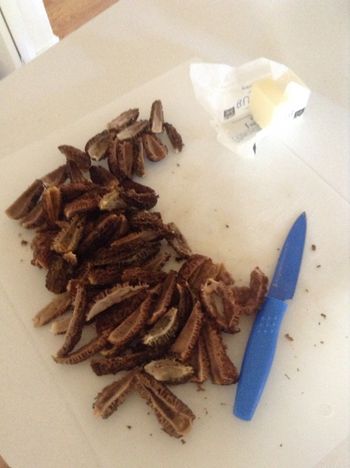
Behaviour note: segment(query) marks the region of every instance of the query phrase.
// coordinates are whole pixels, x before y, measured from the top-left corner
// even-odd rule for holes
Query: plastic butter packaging
[[[190,75],[195,95],[198,101],[211,117],[211,122],[217,133],[218,141],[235,153],[246,155],[255,155],[258,142],[268,134],[272,135],[278,126],[287,124],[303,114],[311,92],[295,73],[282,64],[264,58],[260,58],[239,67],[233,67],[223,64],[197,63],[190,65]]]

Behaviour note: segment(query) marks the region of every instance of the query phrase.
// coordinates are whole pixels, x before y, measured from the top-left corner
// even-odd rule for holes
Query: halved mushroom
[[[188,361],[189,357],[191,356],[192,352],[195,347],[198,340],[202,325],[203,321],[203,315],[199,301],[197,301],[194,306],[192,311],[185,325],[178,336],[175,341],[170,348],[170,352],[176,356],[180,361],[184,362]]]
[[[143,143],[145,150],[146,155],[149,160],[153,162],[157,162],[165,158],[168,153],[168,149],[166,145],[162,143],[160,139],[154,134],[149,133],[145,133],[142,138]]]
[[[32,210],[41,196],[44,189],[44,186],[41,180],[37,179],[7,208],[5,212],[10,218],[17,219],[23,218],[25,216]]]
[[[82,286],[78,286],[76,292],[74,300],[74,307],[72,317],[69,324],[62,347],[58,350],[57,355],[58,358],[66,355],[71,351],[80,340],[86,317],[86,312],[87,294],[86,289]]]
[[[65,164],[60,166],[54,170],[45,175],[45,176],[41,177],[41,180],[46,187],[52,186],[50,185],[58,186],[64,183],[67,178],[67,168]]]
[[[192,254],[191,248],[189,246],[187,241],[182,233],[175,223],[172,222],[167,224],[167,227],[169,231],[169,235],[167,236],[167,240],[169,244],[175,251],[179,256],[181,258],[189,258]]]
[[[163,108],[161,100],[155,100],[152,104],[150,116],[150,128],[153,133],[162,133],[164,120]]]
[[[85,151],[90,157],[92,159],[96,161],[100,161],[106,157],[109,145],[109,141],[110,137],[108,130],[104,130],[88,140],[85,146]]]
[[[171,124],[167,122],[165,122],[163,126],[165,129],[168,137],[175,152],[181,152],[184,146],[183,141],[181,136],[174,126]]]
[[[144,372],[140,372],[136,374],[136,389],[142,398],[146,400],[149,406],[153,409],[158,420],[164,431],[170,435],[179,438],[188,433],[195,418],[195,416],[188,406],[186,405],[179,399],[163,384]]]
[[[61,254],[65,254],[69,252],[75,252],[77,248],[82,237],[86,220],[84,216],[76,215],[70,219],[70,221],[65,223],[57,235],[54,239],[52,245],[52,249],[56,252]]]
[[[79,169],[84,170],[86,170],[90,168],[91,164],[90,158],[88,154],[84,152],[77,148],[70,145],[60,145],[58,148],[61,153],[65,155],[67,161],[72,161],[77,165]]]
[[[152,300],[151,296],[148,296],[133,313],[129,316],[109,334],[108,341],[117,348],[120,349],[130,342],[143,328],[146,324]]]
[[[158,321],[160,317],[162,317],[166,312],[171,302],[176,285],[176,276],[177,276],[176,272],[172,270],[168,274],[165,280],[162,285],[162,289],[159,297],[152,311],[152,314],[149,319],[148,322],[149,325],[152,325]]]
[[[139,115],[139,109],[135,108],[123,112],[107,124],[107,128],[111,130],[119,131],[136,121]]]
[[[92,304],[89,309],[86,319],[88,322],[97,315],[113,305],[121,302],[133,296],[143,290],[147,288],[147,285],[140,285],[132,286],[127,283],[123,284],[119,284],[109,289],[107,289],[98,294],[93,300]]]
[[[137,137],[147,129],[150,123],[146,120],[139,120],[124,128],[116,134],[119,141],[122,141],[135,138]]]
[[[55,224],[58,219],[59,219],[62,207],[62,195],[60,189],[56,186],[50,186],[43,191],[42,198],[42,205],[48,219],[51,224]]]
[[[157,381],[170,384],[178,384],[183,383],[189,380],[192,376],[194,372],[192,367],[174,359],[168,358],[155,360],[150,362],[144,366],[144,371],[149,374],[153,376]]]
[[[71,295],[67,292],[65,292],[53,298],[53,300],[38,312],[33,318],[33,322],[35,327],[39,327],[44,325],[50,322],[58,317],[62,315],[68,310],[71,305],[72,301]]]
[[[179,323],[178,318],[178,308],[172,307],[166,312],[144,336],[142,341],[146,345],[152,347],[163,346],[169,343],[176,333],[177,332]]]
[[[211,379],[214,384],[225,385],[236,383],[238,379],[238,373],[236,368],[228,356],[220,333],[208,320],[203,327],[203,336],[208,355],[210,368]]]
[[[219,329],[228,333],[235,333],[240,331],[239,326],[239,321],[241,310],[241,306],[236,303],[235,297],[231,286],[227,286],[222,282],[211,279],[208,279],[202,287],[200,293],[201,301],[205,310],[211,319],[215,322]]]
[[[136,371],[131,371],[126,375],[119,380],[103,388],[101,392],[97,396],[93,405],[95,415],[100,416],[104,419],[109,417],[125,400],[129,393],[135,388],[136,380]]]

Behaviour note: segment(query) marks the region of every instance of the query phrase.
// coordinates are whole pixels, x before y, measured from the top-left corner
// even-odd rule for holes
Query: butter
[[[257,149],[265,138],[273,138],[278,124],[290,123],[297,117],[303,114],[311,92],[294,72],[284,65],[265,58],[260,58],[237,67],[233,67],[225,64],[195,63],[190,65],[190,76],[196,98],[200,104],[211,117],[210,121],[215,130],[219,143],[237,155],[241,156],[256,157]]]
[[[267,78],[256,81],[252,86],[250,101],[250,111],[253,118],[261,128],[270,127],[291,120],[303,114],[310,95],[310,91],[298,77],[292,71],[288,70],[277,78]]]

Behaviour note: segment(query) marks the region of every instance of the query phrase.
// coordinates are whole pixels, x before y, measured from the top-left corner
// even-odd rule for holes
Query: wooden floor
[[[95,16],[103,11],[110,6],[116,3],[119,0],[44,0],[44,4],[50,21],[53,32],[61,39],[63,38],[87,22]]]

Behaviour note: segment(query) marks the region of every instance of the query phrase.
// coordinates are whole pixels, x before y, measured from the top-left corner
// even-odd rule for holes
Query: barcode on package
[[[231,108],[224,110],[224,120],[228,120],[229,119],[235,115],[235,109],[236,108],[232,107]]]

